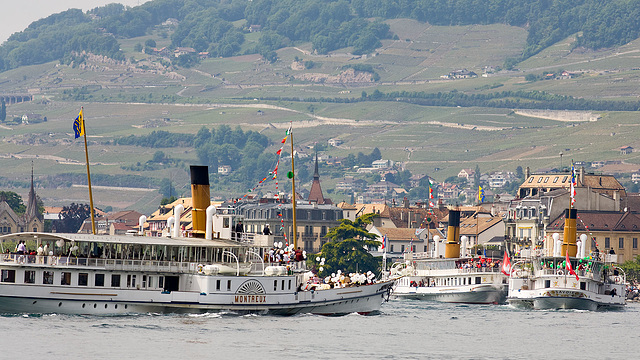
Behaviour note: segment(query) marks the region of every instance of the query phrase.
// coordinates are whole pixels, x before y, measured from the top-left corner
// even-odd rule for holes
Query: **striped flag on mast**
[[[574,165],[572,160],[571,173],[571,181],[570,190],[571,206],[573,206],[575,202],[576,190],[577,184],[577,180],[576,173]]]
[[[428,188],[429,194],[429,207],[433,208],[435,205],[432,200],[434,199],[433,190],[431,186],[431,183],[428,179],[428,184],[429,190]]]

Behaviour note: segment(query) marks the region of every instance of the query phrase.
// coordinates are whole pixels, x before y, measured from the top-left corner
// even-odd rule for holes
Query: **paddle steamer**
[[[388,296],[394,281],[382,281],[367,285],[338,288],[320,286],[305,290],[309,275],[302,263],[285,266],[265,264],[263,260],[273,242],[273,235],[246,234],[242,237],[234,238],[233,227],[240,219],[233,207],[219,208],[210,205],[208,170],[206,166],[191,166],[191,175],[193,203],[193,237],[184,237],[180,230],[181,209],[174,209],[172,237],[120,236],[31,232],[9,234],[0,237],[0,243],[24,241],[32,248],[46,245],[51,251],[44,255],[0,254],[0,313],[52,313],[105,315],[135,313],[193,312],[230,311],[241,313],[266,313],[288,315],[303,313],[325,314],[376,313]]]

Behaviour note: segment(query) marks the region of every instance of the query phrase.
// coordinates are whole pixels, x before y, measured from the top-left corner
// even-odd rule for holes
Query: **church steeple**
[[[311,202],[315,202],[320,205],[325,204],[331,204],[331,200],[324,198],[320,184],[319,178],[318,163],[318,156],[316,151],[315,165],[315,169],[313,179],[309,196],[308,200]]]
[[[25,214],[25,218],[27,222],[28,222],[35,218],[39,218],[39,214],[37,210],[37,197],[35,193],[34,184],[34,176],[33,161],[32,163],[31,186],[28,196],[27,203],[27,208]]]
[[[320,181],[319,180],[318,162],[318,156],[316,151],[315,158],[315,169],[313,177],[314,182],[316,180]]]

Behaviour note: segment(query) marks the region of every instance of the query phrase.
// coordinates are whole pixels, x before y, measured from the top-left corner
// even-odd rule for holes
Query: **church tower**
[[[34,179],[33,162],[32,164],[31,185],[27,201],[27,207],[24,216],[25,231],[43,231],[44,227],[44,222],[42,216],[38,211],[37,204],[37,198],[34,187]]]
[[[315,202],[320,205],[327,204],[332,204],[331,199],[324,199],[322,191],[320,184],[318,166],[318,157],[316,151],[315,164],[315,169],[313,177],[311,188],[308,199],[311,202]]]

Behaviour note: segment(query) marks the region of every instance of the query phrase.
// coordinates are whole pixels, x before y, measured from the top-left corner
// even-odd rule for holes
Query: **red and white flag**
[[[567,248],[566,257],[566,268],[569,274],[573,275],[575,276],[577,281],[579,281],[579,278],[577,274],[573,269],[570,261],[568,253],[568,249]]]
[[[506,251],[505,251],[503,260],[502,265],[502,273],[508,276],[510,276],[511,268],[511,263],[508,255]]]

